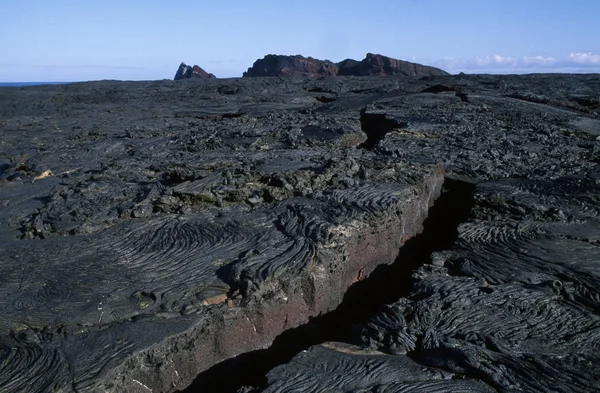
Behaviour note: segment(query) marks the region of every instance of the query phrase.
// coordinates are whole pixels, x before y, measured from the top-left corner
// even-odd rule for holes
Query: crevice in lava
[[[367,140],[356,147],[372,151],[379,141],[383,140],[386,134],[390,132],[394,129],[405,127],[408,124],[387,118],[385,113],[366,113],[366,109],[363,109],[360,116],[361,128],[363,132],[367,135]]]
[[[443,186],[443,192],[429,211],[422,233],[409,240],[401,247],[394,263],[390,265],[380,265],[366,278],[352,285],[345,294],[343,301],[337,309],[328,313],[311,319],[307,324],[285,331],[277,337],[269,348],[246,353],[220,363],[200,374],[192,384],[183,393],[202,392],[214,392],[233,393],[245,386],[261,387],[267,383],[266,374],[273,368],[288,361],[302,350],[327,341],[340,341],[358,344],[352,341],[357,324],[365,322],[379,313],[384,305],[389,304],[409,295],[413,288],[413,272],[424,264],[429,262],[431,253],[449,248],[458,237],[458,226],[468,219],[474,203],[473,198],[475,188],[473,184],[451,179],[446,179]]]

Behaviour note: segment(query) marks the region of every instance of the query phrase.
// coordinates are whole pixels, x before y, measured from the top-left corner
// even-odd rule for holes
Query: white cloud
[[[480,56],[469,59],[460,59],[452,57],[445,57],[436,61],[431,62],[432,65],[439,67],[452,73],[464,72],[469,73],[549,73],[555,72],[576,73],[596,73],[600,72],[600,54],[592,53],[570,53],[569,55],[561,57],[556,57],[543,55],[539,55],[519,57],[506,56],[497,54],[485,56]]]
[[[531,65],[552,65],[556,64],[557,60],[556,58],[552,57],[547,57],[541,56],[537,56],[527,57],[523,57],[523,60],[524,64]]]
[[[503,65],[516,65],[518,60],[512,57],[507,57],[499,55],[492,55],[494,56],[477,57],[471,62],[467,61],[466,63],[469,64],[474,63],[474,65],[480,66]]]
[[[571,53],[568,57],[568,59],[575,63],[579,64],[600,65],[600,54],[586,53]]]
[[[494,55],[493,58],[493,62],[498,64],[509,65],[514,65],[516,64],[518,60],[512,57],[506,57],[498,55]]]

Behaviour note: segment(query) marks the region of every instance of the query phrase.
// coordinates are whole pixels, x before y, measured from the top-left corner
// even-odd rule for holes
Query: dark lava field
[[[106,81],[0,89],[0,393],[68,392],[238,392],[251,393],[318,392],[600,392],[600,75],[545,74],[516,76],[463,75],[412,77],[252,78],[134,82]]]

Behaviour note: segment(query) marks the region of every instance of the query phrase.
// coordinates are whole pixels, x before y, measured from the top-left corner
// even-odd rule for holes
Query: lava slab
[[[537,392],[586,392],[596,390],[600,380],[597,369],[600,340],[600,187],[597,90],[599,75],[538,75],[534,76],[458,76],[452,80],[437,79],[420,91],[408,83],[403,92],[393,92],[375,99],[363,109],[363,127],[370,136],[369,148],[381,154],[420,164],[444,164],[448,178],[463,186],[454,199],[466,212],[460,224],[438,237],[450,236],[453,240],[443,248],[432,245],[421,267],[414,270],[411,293],[384,307],[376,317],[357,325],[346,343],[326,342],[299,353],[290,362],[271,369],[264,385],[246,391],[267,392],[325,391],[334,392],[520,391]]]
[[[324,105],[308,87],[310,80],[261,79],[257,80],[133,82],[109,81],[0,90],[0,249],[0,315],[0,389],[4,392],[166,392],[184,388],[202,371],[220,361],[270,344],[278,334],[338,305],[350,285],[382,263],[392,263],[403,243],[420,231],[430,205],[440,193],[444,175],[440,166],[416,164],[355,147],[368,140],[361,128],[359,109],[320,114],[314,110]]]
[[[362,341],[368,346],[389,353],[407,355],[418,363],[450,372],[459,377],[482,381],[498,391],[551,391],[578,392],[593,391],[600,380],[600,374],[593,365],[599,361],[600,327],[599,257],[600,253],[598,216],[587,209],[589,202],[575,205],[573,200],[598,192],[588,185],[556,184],[554,192],[542,193],[542,188],[532,192],[532,181],[511,182],[486,182],[479,185],[474,196],[476,201],[470,220],[459,227],[457,240],[452,248],[433,254],[430,262],[415,273],[415,286],[413,295],[390,306],[362,329]],[[554,205],[566,208],[561,212],[548,209],[548,193],[554,200]],[[505,217],[500,221],[491,209]],[[566,193],[557,198],[557,188]],[[541,216],[536,209],[543,209],[545,215]]]

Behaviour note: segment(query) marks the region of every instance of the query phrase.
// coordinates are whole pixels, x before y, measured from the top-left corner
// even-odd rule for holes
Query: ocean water
[[[47,85],[54,85],[71,83],[73,82],[0,82],[0,87],[5,86],[10,86],[14,87],[23,86]]]

